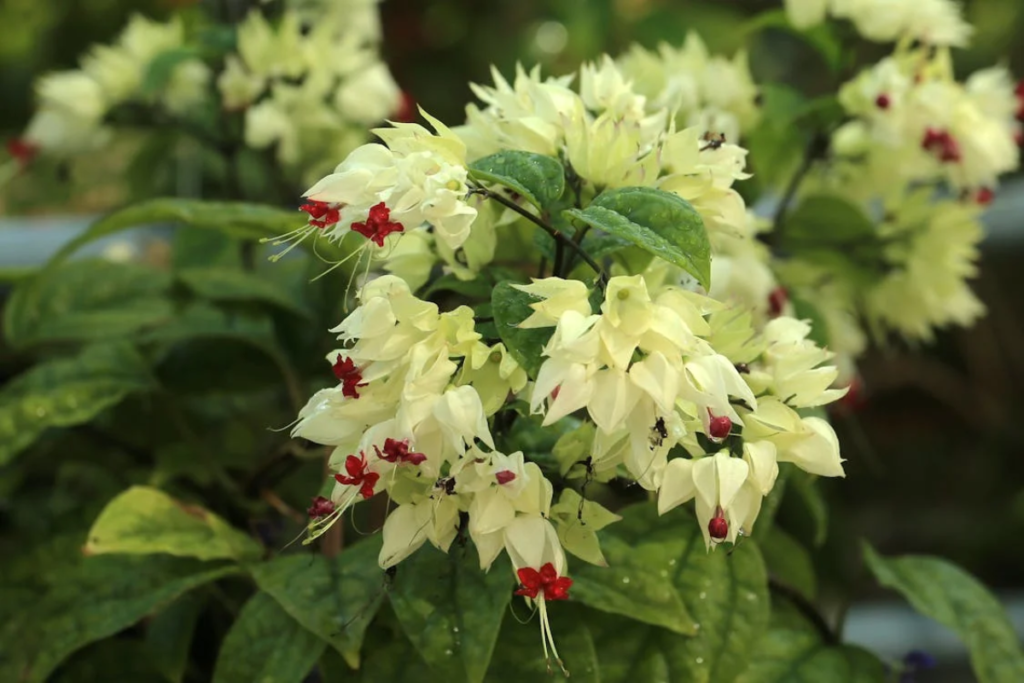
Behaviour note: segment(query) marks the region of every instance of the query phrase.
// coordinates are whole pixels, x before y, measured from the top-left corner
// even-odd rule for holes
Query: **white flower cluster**
[[[731,59],[711,54],[697,33],[689,33],[680,48],[661,43],[655,52],[634,44],[618,61],[623,74],[634,81],[636,91],[647,99],[647,106],[653,110],[664,109],[672,112],[679,124],[723,134],[727,140],[738,141],[742,133],[754,126],[759,118],[758,93],[750,72],[746,52],[739,52]]]
[[[305,176],[321,172],[326,161],[343,156],[366,138],[365,128],[398,113],[403,97],[385,64],[380,59],[376,1],[349,0],[312,9],[289,9],[273,24],[255,9],[238,28],[237,54],[229,55],[218,82],[224,107],[229,110],[245,110],[245,144],[256,149],[274,147],[279,161],[286,166],[301,168]]]
[[[160,107],[173,115],[183,114],[205,98],[211,75],[209,68],[197,57],[187,55],[168,64],[169,73],[158,88],[149,87],[147,81],[158,57],[184,48],[185,42],[184,26],[178,17],[162,24],[136,14],[113,44],[94,46],[82,57],[80,69],[54,73],[42,77],[36,86],[39,105],[23,136],[24,143],[46,154],[61,157],[97,150],[109,142],[112,132],[106,120],[108,113],[117,106],[128,103]]]
[[[203,137],[222,135],[229,125],[213,131],[204,117],[220,109],[227,114],[245,110],[241,144],[256,149],[272,149],[291,177],[319,177],[328,166],[366,140],[366,127],[402,113],[403,96],[379,55],[380,31],[376,0],[346,0],[324,3],[291,0],[280,17],[271,21],[255,8],[237,28],[235,51],[225,56],[223,71],[216,75],[204,59],[211,51],[198,34],[189,35],[180,16],[163,23],[135,15],[114,44],[94,46],[81,60],[81,69],[45,75],[37,85],[39,108],[14,150],[26,162],[37,152],[60,158],[101,149],[118,129],[111,116],[121,105],[137,105],[141,111],[131,116],[132,124],[158,126],[186,123],[188,133],[203,129]]]
[[[827,15],[852,22],[862,37],[877,42],[893,42],[904,39],[916,40],[929,45],[962,47],[966,45],[973,31],[972,27],[963,19],[959,5],[955,0],[785,0],[786,12],[794,26],[803,29],[810,28],[824,21]]]

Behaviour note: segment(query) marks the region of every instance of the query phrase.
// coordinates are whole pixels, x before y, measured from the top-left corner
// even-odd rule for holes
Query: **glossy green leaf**
[[[941,558],[909,555],[891,558],[882,557],[865,543],[864,556],[867,564],[881,585],[894,589],[903,595],[917,611],[950,628],[958,634],[969,649],[973,669],[980,683],[1009,683],[1024,680],[1024,653],[1014,629],[999,601],[976,579],[959,567]]]
[[[609,190],[599,195],[586,208],[566,210],[566,215],[612,235],[629,241],[648,252],[681,268],[692,275],[706,288],[710,288],[710,243],[700,215],[687,201],[674,194],[648,187],[628,187]]]
[[[223,640],[214,670],[213,683],[300,683],[306,678],[326,646],[325,642],[290,617],[274,598],[260,591],[247,601]]]
[[[797,540],[777,526],[772,526],[758,543],[769,571],[774,578],[801,594],[811,602],[817,597],[817,579],[809,552]]]
[[[209,267],[216,266],[240,269],[242,265],[240,242],[221,232],[184,225],[174,231],[172,242],[172,268],[176,271],[196,267]]]
[[[609,511],[596,502],[584,499],[573,489],[567,488],[562,491],[558,503],[550,509],[550,518],[555,525],[560,543],[567,552],[592,564],[604,567],[608,565],[601,551],[597,532],[609,525],[620,520],[619,516]]]
[[[877,233],[874,224],[861,207],[845,198],[835,194],[814,194],[803,198],[799,205],[785,218],[785,231],[783,244],[796,250],[805,241],[818,245],[841,245],[845,248],[858,248],[877,243]],[[877,251],[881,248],[880,243],[873,246]]]
[[[889,679],[886,667],[876,656],[858,647],[828,643],[804,618],[782,604],[772,603],[772,624],[769,630],[753,643],[749,668],[737,679],[737,683],[806,683],[811,681],[853,683],[886,683]]]
[[[276,600],[288,615],[336,649],[354,669],[360,665],[360,651],[366,629],[382,602],[386,587],[383,573],[376,562],[382,537],[378,534],[346,548],[332,561],[321,555],[306,553],[282,556],[265,563],[253,564],[250,570],[258,586]]]
[[[130,345],[118,343],[89,346],[74,357],[43,362],[10,381],[0,393],[0,464],[4,463],[36,440],[46,430],[52,427],[66,427],[87,423],[103,411],[132,394],[154,388],[155,383],[145,362]]]
[[[469,168],[470,177],[480,182],[497,184],[512,190],[540,209],[544,209],[560,198],[565,188],[564,170],[560,162],[553,157],[517,150],[505,150],[472,162]]]
[[[470,547],[453,547],[448,555],[430,547],[424,547],[402,563],[389,597],[402,628],[420,654],[435,672],[442,673],[447,680],[480,683],[484,680],[514,586],[514,576],[505,557],[498,558],[487,573],[480,570],[475,550]]]
[[[513,357],[524,369],[531,378],[535,378],[543,362],[542,351],[554,331],[552,327],[544,328],[522,329],[517,326],[534,312],[529,304],[539,301],[532,296],[516,289],[508,282],[500,282],[492,289],[492,312],[495,319],[495,325],[504,344]]]
[[[523,624],[510,613],[502,625],[499,642],[487,673],[487,683],[519,683],[525,681],[560,681],[564,680],[557,661],[545,662],[539,634],[540,626],[537,616]],[[563,664],[570,675],[568,680],[574,683],[598,683],[601,679],[595,643],[587,626],[586,612],[568,602],[550,602],[547,606],[553,637]],[[518,604],[513,607],[519,612],[520,608]]]
[[[24,683],[41,683],[71,653],[88,644],[119,632],[191,589],[236,571],[235,567],[161,555],[141,556],[104,556],[85,559],[65,580],[54,583],[43,597],[13,619],[0,626],[0,680]]]
[[[621,510],[623,520],[608,527],[602,534],[602,546],[611,566],[610,570],[583,565],[574,570],[573,598],[601,610],[601,601],[588,599],[582,588],[594,573],[619,571],[615,567],[627,562],[638,571],[650,571],[670,581],[689,615],[688,636],[660,628],[611,617],[591,623],[601,664],[601,676],[603,683],[628,683],[646,681],[730,683],[745,669],[751,655],[750,645],[763,631],[768,623],[769,607],[765,566],[755,543],[748,539],[729,552],[724,548],[708,551],[694,517],[678,509],[659,517],[653,504],[642,504]],[[634,574],[618,575],[617,590],[625,597],[633,596]],[[603,581],[609,594],[616,587],[612,581]]]
[[[309,319],[313,318],[313,313],[305,302],[274,282],[257,275],[234,269],[219,267],[194,267],[179,271],[177,275],[180,280],[197,295],[212,301],[251,301],[271,304],[299,316]]]
[[[141,486],[134,486],[110,501],[90,530],[85,550],[89,554],[121,553],[132,554],[164,553],[207,560],[216,559],[253,560],[262,554],[262,547],[247,535],[235,529],[222,519],[201,507],[185,504],[157,489]]]
[[[148,659],[161,674],[165,680],[171,683],[180,683],[184,679],[189,662],[189,656],[197,621],[205,604],[204,596],[198,590],[180,597],[150,620],[146,628],[145,641]]]
[[[84,260],[53,269],[43,269],[32,278],[22,281],[13,294],[4,311],[5,334],[11,345],[20,348],[47,342],[80,341],[119,339],[138,330],[165,322],[173,316],[172,303],[166,296],[171,283],[170,275],[141,265],[114,263],[102,260]]]

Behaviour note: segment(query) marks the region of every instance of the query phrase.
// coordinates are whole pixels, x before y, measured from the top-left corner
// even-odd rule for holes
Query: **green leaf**
[[[22,348],[46,342],[118,339],[143,328],[156,325],[171,318],[173,314],[171,301],[166,297],[171,281],[169,274],[140,265],[115,263],[102,260],[86,260],[65,265],[58,269],[43,269],[34,277],[24,281],[18,286],[7,305],[4,317],[6,337],[12,346]]]
[[[550,509],[550,518],[555,523],[559,540],[566,551],[592,564],[603,567],[608,565],[601,551],[597,532],[610,524],[620,520],[619,516],[609,511],[596,502],[584,499],[573,489],[567,488],[562,491],[558,503]]]
[[[302,683],[326,647],[326,643],[292,619],[272,597],[261,591],[248,600],[225,637],[218,656],[212,683]]]
[[[506,609],[511,597],[514,579],[506,558],[499,558],[486,574],[479,568],[475,551],[468,547],[453,548],[448,555],[430,547],[423,548],[402,563],[389,596],[396,615],[404,631],[418,651],[436,673],[441,673],[447,680],[477,683],[484,681]]]
[[[535,379],[543,362],[542,352],[555,328],[522,329],[517,326],[534,312],[529,305],[537,301],[534,297],[516,289],[508,282],[500,282],[492,290],[492,310],[499,336],[512,356],[524,369],[530,377]]]
[[[237,571],[234,567],[160,555],[144,556],[105,556],[85,559],[74,573],[53,584],[44,596],[15,618],[0,626],[0,639],[5,645],[0,651],[0,680],[24,683],[41,683],[71,653],[88,644],[119,632],[191,589]]]
[[[777,580],[793,589],[811,601],[817,597],[817,580],[810,554],[797,540],[775,525],[772,525],[759,544],[769,571]]]
[[[809,321],[811,328],[808,338],[815,342],[820,348],[829,348],[829,332],[827,321],[815,305],[790,292],[788,296],[793,306],[795,318]]]
[[[802,471],[795,471],[789,479],[788,486],[794,497],[804,508],[806,517],[813,525],[813,534],[812,541],[815,546],[821,546],[826,539],[828,530],[828,507],[819,487],[817,477]]]
[[[87,423],[103,411],[119,402],[129,395],[154,388],[155,383],[144,361],[130,345],[115,343],[88,347],[74,357],[43,362],[11,380],[0,395],[0,465],[5,463],[52,427],[67,427]]]
[[[878,555],[869,545],[864,544],[864,558],[881,585],[899,591],[918,612],[950,628],[958,634],[969,649],[973,669],[980,683],[1009,683],[1024,680],[1024,655],[1015,631],[999,601],[976,579],[954,564],[939,558],[911,555],[889,558]]]
[[[648,187],[628,187],[609,190],[600,194],[584,210],[570,209],[564,214],[612,235],[629,241],[650,253],[679,267],[692,275],[706,288],[710,288],[710,244],[700,215],[687,201],[674,194]]]
[[[232,527],[222,519],[200,507],[181,503],[163,492],[150,487],[134,486],[112,500],[101,513],[89,532],[85,552],[92,555],[111,553],[140,554],[163,553],[206,560],[217,559],[231,559],[242,560],[256,558],[262,554],[262,547],[255,541]]]
[[[807,682],[884,683],[889,680],[885,665],[871,653],[858,647],[827,643],[802,616],[773,603],[772,627],[754,645],[748,669],[737,679],[737,683],[803,683]]]
[[[176,223],[219,232],[242,240],[255,240],[278,237],[301,227],[305,222],[303,214],[266,205],[237,202],[217,202],[200,200],[163,198],[150,200],[131,205],[104,217],[67,244],[52,257],[46,268],[52,268],[66,259],[84,245],[101,238],[136,227],[161,223]],[[314,250],[328,261],[335,262],[346,256],[349,250],[331,243],[317,234],[314,239],[303,241],[303,247],[310,251]]]
[[[148,650],[147,655],[152,664],[169,683],[180,683],[184,679],[189,660],[189,654],[197,622],[205,603],[203,595],[193,592],[182,596],[154,617],[146,627],[145,644]]]
[[[621,683],[658,680],[679,683],[698,681],[729,683],[747,666],[751,644],[768,624],[769,605],[765,567],[754,541],[748,539],[729,552],[722,548],[708,552],[695,519],[680,509],[659,517],[653,504],[642,504],[621,510],[623,520],[602,532],[602,544],[611,566],[610,570],[581,565],[573,574],[572,598],[601,610],[601,602],[584,599],[588,592],[579,590],[597,573],[617,572],[616,567],[625,563],[638,572],[652,572],[668,580],[681,599],[688,617],[689,638],[665,629],[612,618],[592,621],[591,629],[595,636],[603,683]],[[628,599],[633,589],[635,573],[620,577],[616,589]],[[615,587],[613,581],[603,581],[610,593]]]
[[[176,47],[157,54],[146,67],[143,78],[141,90],[143,95],[147,97],[152,97],[160,93],[169,83],[177,67],[183,63],[197,57],[199,53],[192,47]]]
[[[843,63],[843,45],[832,22],[823,22],[817,25],[801,31],[792,26],[784,9],[776,9],[758,14],[741,28],[741,32],[747,36],[766,29],[778,29],[791,34],[801,39],[818,52],[821,57],[833,72],[838,71]]]
[[[687,558],[691,549],[684,533],[681,540],[678,528],[671,533],[646,533],[633,539],[626,535],[627,530],[635,533],[638,528],[637,519],[646,517],[643,505],[625,509],[622,521],[611,526],[606,532],[598,535],[609,566],[601,567],[581,566],[574,571],[573,599],[593,608],[629,617],[648,624],[662,627],[683,635],[696,635],[698,629],[674,582],[680,554]]]
[[[258,586],[276,600],[288,615],[336,649],[352,668],[359,668],[361,648],[366,629],[380,607],[386,586],[376,558],[381,546],[381,535],[377,535],[346,548],[332,561],[321,555],[301,554],[282,556],[268,562],[251,565],[250,570]]]
[[[94,644],[76,653],[63,663],[58,672],[50,679],[51,683],[95,683],[99,681],[133,682],[138,681],[159,681],[161,676],[143,642],[135,640],[119,639],[108,639]]]
[[[178,271],[178,278],[196,294],[212,301],[234,302],[239,301],[251,301],[268,303],[307,319],[312,319],[314,315],[306,303],[272,281],[259,276],[238,270],[220,267],[195,267]]]
[[[496,650],[487,674],[487,681],[497,683],[519,683],[527,681],[563,680],[556,662],[552,661],[553,677],[544,658],[538,632],[540,627],[536,618],[523,625],[510,613],[504,620],[499,639],[500,645]],[[593,638],[587,626],[586,613],[570,603],[547,603],[546,605],[556,646],[572,683],[597,683],[601,680],[596,650]]]
[[[175,271],[189,268],[219,266],[240,269],[242,265],[239,242],[223,233],[184,225],[180,227],[174,232],[172,246],[172,266]]]
[[[560,162],[552,157],[523,151],[505,150],[470,163],[469,170],[470,177],[478,181],[498,184],[513,190],[539,209],[544,210],[561,197],[565,188],[564,170]]]
[[[881,249],[874,224],[861,207],[841,196],[830,194],[816,194],[805,197],[793,212],[786,217],[783,245],[796,250],[801,244],[806,242],[821,246],[833,245],[848,248],[856,248],[867,243],[878,243],[877,249]]]

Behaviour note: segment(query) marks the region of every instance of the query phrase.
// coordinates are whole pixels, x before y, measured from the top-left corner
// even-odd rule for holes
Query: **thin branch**
[[[788,184],[784,192],[773,218],[773,228],[771,233],[763,236],[763,240],[769,243],[769,246],[780,244],[786,215],[804,179],[827,148],[828,138],[826,134],[820,132],[815,134],[806,148],[800,165]]]
[[[563,233],[550,226],[539,217],[533,214],[506,197],[485,188],[471,188],[470,193],[479,194],[494,200],[532,222],[553,237],[556,241],[556,246],[568,247],[598,274],[598,284],[603,289],[607,280],[605,270],[585,252],[581,247]]]

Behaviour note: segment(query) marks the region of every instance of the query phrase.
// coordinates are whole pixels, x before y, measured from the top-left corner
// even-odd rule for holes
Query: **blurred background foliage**
[[[977,288],[991,313],[973,329],[942,334],[934,347],[926,350],[894,347],[872,351],[862,362],[866,402],[835,419],[848,462],[847,480],[822,482],[831,505],[829,542],[815,554],[824,575],[838,577],[845,587],[869,583],[851,570],[857,547],[849,538],[866,535],[882,552],[927,552],[958,562],[996,589],[1021,588],[1024,547],[1014,541],[1024,532],[1024,315],[1024,283],[1017,274],[1024,238],[987,245]],[[467,82],[489,82],[489,64],[509,75],[517,61],[542,64],[547,72],[564,73],[605,51],[615,55],[634,41],[651,47],[661,41],[679,44],[688,30],[698,31],[713,51],[731,53],[745,42],[745,23],[752,14],[782,4],[765,0],[488,0],[388,0],[382,4],[385,54],[400,84],[426,109],[445,121],[458,122],[471,95]],[[86,46],[112,38],[135,10],[162,17],[183,0],[2,0],[0,16],[0,134],[17,135],[32,111],[32,79],[48,70],[72,67]],[[58,213],[107,210],[128,198],[117,170],[130,161],[130,145],[69,174],[54,177],[56,185],[38,177],[18,179],[0,199],[0,214],[22,211]],[[957,67],[963,74],[1004,59],[1018,76],[1024,71],[1024,3],[1019,0],[967,0],[966,16],[977,28],[971,49],[956,52]],[[750,49],[756,81],[791,83],[813,93],[834,88],[815,54],[797,40],[779,32],[766,31]],[[787,495],[781,514],[788,529],[804,529],[808,540],[815,534],[805,498]],[[59,475],[63,486],[84,490],[117,488],[84,480],[68,461]],[[317,472],[310,471],[293,491],[296,501],[309,494]],[[881,56],[885,46],[868,46],[864,59]],[[67,504],[86,504],[89,495],[68,495]],[[78,509],[74,513],[91,519],[98,509]]]

